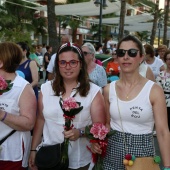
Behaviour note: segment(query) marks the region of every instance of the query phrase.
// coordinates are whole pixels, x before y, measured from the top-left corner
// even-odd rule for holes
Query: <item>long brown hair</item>
[[[71,43],[66,43],[59,47],[58,51],[56,55],[55,66],[54,70],[55,76],[54,81],[52,83],[52,87],[54,91],[56,96],[58,96],[61,94],[59,93],[64,94],[66,91],[64,85],[63,78],[60,73],[59,68],[58,62],[59,60],[59,56],[61,53],[71,51],[77,54],[78,54],[78,56],[82,66],[79,74],[77,80],[80,84],[78,88],[77,87],[77,91],[80,95],[81,96],[87,96],[88,92],[89,94],[90,86],[90,82],[89,77],[87,71],[87,67],[86,62],[85,62],[83,53],[81,49],[81,48],[76,45],[74,45]]]

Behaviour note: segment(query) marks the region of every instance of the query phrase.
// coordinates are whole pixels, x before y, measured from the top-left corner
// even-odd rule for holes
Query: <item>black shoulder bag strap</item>
[[[16,130],[12,130],[10,133],[1,140],[0,141],[0,145],[9,137],[14,133],[16,132]]]

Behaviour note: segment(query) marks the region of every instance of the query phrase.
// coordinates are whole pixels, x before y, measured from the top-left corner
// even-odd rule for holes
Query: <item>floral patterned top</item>
[[[156,81],[163,89],[165,95],[166,103],[167,107],[170,107],[170,73],[169,73],[165,70],[163,71],[161,71],[158,76],[157,75]]]

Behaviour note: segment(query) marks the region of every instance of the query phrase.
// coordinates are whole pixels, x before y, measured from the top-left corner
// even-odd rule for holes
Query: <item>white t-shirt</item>
[[[147,63],[145,60],[144,63],[146,64],[150,67],[155,77],[155,79],[158,75],[160,71],[160,66],[161,68],[164,64],[162,60],[156,57],[153,58],[155,59],[154,62],[151,64],[147,64]]]
[[[148,65],[147,65],[143,62],[142,62],[139,67],[139,71],[140,75],[141,75],[146,78],[147,68],[148,70]]]
[[[59,103],[60,97],[54,95],[54,92],[51,85],[51,81],[48,81],[41,86],[41,90],[43,95],[43,113],[45,120],[43,131],[43,142],[42,140],[43,145],[50,145],[54,144],[61,143],[64,141],[64,136],[62,132],[64,131],[64,127],[63,126],[65,123],[62,110]],[[69,162],[69,168],[73,169],[77,169],[85,166],[91,162],[91,154],[86,147],[90,144],[88,139],[84,137],[80,138],[79,138],[75,141],[70,141],[69,150],[68,148]],[[90,90],[87,96],[85,97],[81,97],[78,92],[75,97],[76,101],[81,103],[81,106],[83,106],[83,109],[77,114],[73,120],[74,127],[78,129],[83,128],[88,125],[92,123],[90,110],[92,102],[96,95],[100,90],[100,87],[92,83],[90,83]],[[72,90],[71,96],[75,95],[76,90]]]
[[[52,55],[50,61],[48,65],[47,70],[49,73],[53,73],[54,71],[55,61],[56,57],[56,53]]]

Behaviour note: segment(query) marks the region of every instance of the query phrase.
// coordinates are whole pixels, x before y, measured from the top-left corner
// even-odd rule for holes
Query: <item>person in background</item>
[[[44,60],[43,58],[44,62],[44,67],[46,71],[45,80],[45,82],[48,78],[48,74],[47,67],[51,59],[52,47],[50,46],[46,46],[47,51],[44,55]]]
[[[159,72],[165,70],[165,67],[163,61],[157,57],[154,56],[154,49],[151,45],[147,44],[144,45],[146,56],[145,54],[145,59],[144,63],[148,65],[151,69],[155,77],[156,80],[157,75],[158,77]]]
[[[28,58],[31,60],[35,61],[37,65],[38,74],[39,76],[39,80],[42,79],[43,79],[43,73],[42,75],[43,66],[43,62],[40,62],[39,58],[38,57],[35,53],[35,51],[34,51],[31,53],[30,54]],[[34,46],[32,46],[33,50],[36,50],[36,46],[32,45]]]
[[[125,170],[125,167],[123,163],[123,160],[128,153],[137,157],[153,157],[155,153],[154,151],[153,132],[154,123],[155,124],[159,146],[161,153],[163,162],[165,169],[169,170],[170,164],[170,135],[168,127],[167,119],[167,115],[166,104],[164,94],[162,88],[154,82],[149,80],[145,78],[139,74],[139,66],[141,62],[143,62],[145,51],[144,53],[142,42],[132,35],[128,35],[121,40],[118,44],[116,54],[117,52],[118,62],[120,66],[121,72],[120,80],[114,81],[107,85],[104,89],[104,95],[106,106],[106,115],[111,115],[107,119],[107,124],[111,123],[110,124],[110,128],[113,130],[117,130],[115,134],[109,138],[107,147],[106,156],[104,160],[103,170],[119,170],[117,169]],[[94,145],[93,151],[99,153],[101,152],[100,148],[96,145]]]
[[[42,45],[42,51],[41,49],[42,55],[43,57],[44,55],[47,51],[46,48],[46,44],[44,42]]]
[[[164,55],[164,60],[167,66],[166,70],[160,72],[156,79],[156,81],[163,89],[165,96],[167,109],[168,117],[168,121],[169,131],[170,129],[170,50],[167,50]]]
[[[119,65],[117,61],[117,57],[116,52],[115,50],[112,54],[112,58],[111,61],[108,62],[106,68],[106,73],[109,75],[114,75],[119,77],[119,73],[120,69],[119,71]]]
[[[0,140],[4,139],[6,136],[14,130],[17,130],[12,134],[1,144],[0,157],[0,170],[25,170],[28,165],[28,156],[30,149],[30,144],[31,140],[30,131],[34,127],[36,112],[36,98],[33,91],[32,86],[24,79],[15,72],[17,68],[21,62],[23,58],[23,53],[18,45],[11,42],[4,42],[0,44],[0,76],[6,80],[10,80],[13,85],[10,91],[5,92],[0,95]]]
[[[54,71],[56,75],[53,81],[48,81],[44,84],[41,87],[39,102],[39,111],[33,135],[31,150],[35,150],[40,144],[47,145],[61,143],[64,141],[64,138],[69,138],[70,142],[68,151],[69,161],[69,166],[68,170],[88,170],[89,165],[91,161],[91,154],[86,147],[89,145],[89,140],[84,136],[84,132],[85,126],[89,125],[95,122],[100,122],[105,124],[106,119],[105,114],[105,110],[103,97],[98,86],[89,81],[87,70],[87,67],[82,50],[77,46],[71,43],[67,43],[58,48],[57,57],[55,61],[55,69]],[[74,97],[77,102],[80,102],[83,109],[73,118],[73,122],[74,128],[67,131],[64,130],[65,121],[63,116],[63,112],[60,106],[59,102],[62,97],[63,100],[69,97]],[[30,168],[33,170],[37,167],[34,162],[36,153],[35,151],[30,152],[29,164]],[[41,139],[43,134],[43,140]]]
[[[94,62],[95,54],[95,50],[94,46],[90,43],[85,43],[84,45],[83,43],[82,50],[85,57],[85,60],[87,65],[87,69],[89,76],[90,80],[97,85],[101,87],[104,87],[107,83],[107,76],[105,71],[103,67],[99,65]]]
[[[22,59],[17,69],[18,70],[23,72],[25,76],[25,78],[31,85],[34,91],[35,95],[38,101],[38,72],[36,62],[27,58],[28,55],[29,57],[29,49],[28,45],[24,42],[18,42],[17,45],[19,45],[21,47],[23,55]]]
[[[161,59],[163,61],[165,69],[167,67],[165,61],[164,62],[164,57],[165,53],[168,49],[166,45],[159,45],[157,49],[158,55],[157,57]]]
[[[54,73],[53,73],[55,62],[56,57],[56,53],[54,53],[51,57],[51,59],[49,63],[47,68],[48,74],[48,80],[50,80],[54,79]],[[68,43],[69,41],[69,35],[63,35],[61,39],[61,44]]]
[[[94,54],[103,54],[103,49],[102,51],[103,45],[101,44],[97,44],[96,48],[95,46],[96,53]]]
[[[168,50],[166,45],[159,45],[157,49],[158,55],[159,56],[156,56],[164,61],[164,55],[167,50]]]

